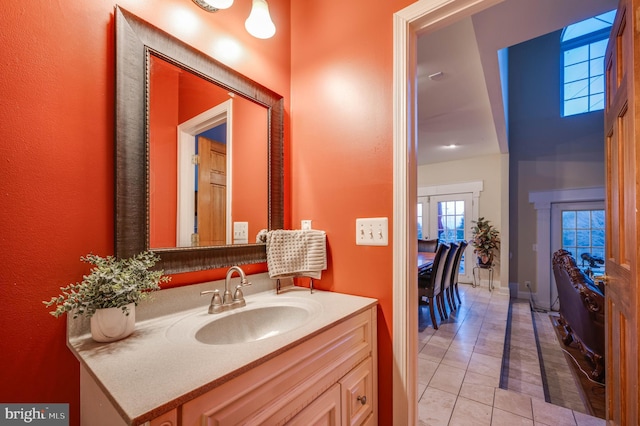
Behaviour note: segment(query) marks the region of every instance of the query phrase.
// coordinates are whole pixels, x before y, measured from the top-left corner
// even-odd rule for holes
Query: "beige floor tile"
[[[498,357],[486,355],[480,353],[474,352],[471,358],[468,369],[471,371],[487,376],[500,378],[502,361],[501,357]]]
[[[465,383],[478,384],[490,386],[496,388],[499,386],[500,378],[496,377],[486,376],[470,370],[468,369],[463,380],[463,384]]]
[[[606,426],[606,420],[602,419],[585,414],[574,411],[574,415],[576,422],[578,426]]]
[[[446,349],[449,347],[452,341],[454,336],[445,336],[444,334],[440,334],[436,332],[431,338],[428,343],[429,344],[442,347]]]
[[[458,397],[453,412],[449,426],[490,426],[491,423],[492,407],[463,397]]]
[[[461,285],[462,305],[440,324],[439,330],[428,327],[420,333],[418,363],[419,425],[476,425],[510,426],[525,425],[556,426],[560,425],[605,426],[605,421],[584,414],[581,406],[572,405],[579,396],[571,378],[548,316],[542,313],[535,313],[540,349],[546,365],[553,372],[546,377],[550,395],[554,394],[575,411],[545,403],[531,312],[527,302],[512,303],[509,355],[509,375],[506,380],[509,391],[499,388],[509,303],[508,296],[467,285]]]
[[[543,387],[540,385],[528,383],[515,378],[509,377],[508,382],[507,389],[520,393],[525,394],[534,398],[540,399],[544,400],[545,396]]]
[[[447,365],[458,368],[466,370],[468,366],[473,350],[465,350],[458,347],[454,347],[453,344],[447,351],[442,359],[441,363]]]
[[[493,406],[494,402],[494,393],[497,388],[483,384],[476,384],[463,381],[459,395],[460,396],[467,398],[484,404]]]
[[[424,348],[420,351],[418,356],[423,359],[439,363],[442,359],[447,351],[447,348],[445,348],[431,344],[426,344]]]
[[[576,422],[572,411],[568,409],[545,402],[544,400],[533,398],[532,402],[534,421],[556,426],[575,426]]]
[[[542,388],[543,384],[541,373],[539,365],[524,364],[519,364],[513,365],[510,361],[509,370],[509,379],[514,379],[518,380],[534,385],[538,386]]]
[[[417,385],[417,389],[418,401],[420,401],[423,395],[423,394],[427,387],[427,384],[425,383],[418,383]]]
[[[446,426],[449,422],[456,402],[457,396],[428,386],[418,404],[418,411],[419,425],[424,426]]]
[[[449,366],[441,363],[429,383],[429,387],[433,387],[456,395],[459,393],[466,371],[466,370]]]
[[[419,358],[418,359],[418,383],[428,385],[438,367],[439,363]]]
[[[474,349],[475,353],[486,355],[502,359],[504,352],[504,344],[501,342],[499,343],[480,345],[476,345]]]
[[[498,408],[494,407],[493,412],[491,426],[534,426],[533,420],[528,418],[519,416],[515,414],[502,410]]]
[[[531,397],[523,394],[498,388],[495,392],[494,401],[494,407],[498,408],[503,410],[529,419],[533,419],[533,415]]]

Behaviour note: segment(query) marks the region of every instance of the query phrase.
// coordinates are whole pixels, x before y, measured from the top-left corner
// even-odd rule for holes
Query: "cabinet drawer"
[[[305,408],[286,424],[288,426],[336,426],[340,425],[341,409],[341,392],[339,384],[336,384],[328,390]]]
[[[373,381],[374,377],[372,358],[369,357],[340,380],[342,395],[342,426],[348,426],[363,425],[372,412],[375,398]]]

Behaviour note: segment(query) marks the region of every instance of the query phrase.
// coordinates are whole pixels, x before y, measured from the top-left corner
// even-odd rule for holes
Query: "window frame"
[[[566,41],[562,41],[564,30],[561,32],[560,39],[560,90],[561,112],[561,117],[571,117],[603,110],[604,108],[604,101],[603,108],[595,109],[591,109],[590,102],[592,94],[590,93],[586,96],[589,104],[587,111],[567,115],[565,112],[566,103],[565,96],[565,52],[584,46],[589,46],[593,43],[608,39],[611,31],[611,27],[600,29]],[[606,88],[604,85],[604,65],[603,68],[603,95]],[[592,60],[591,55],[589,50],[589,55],[587,62]],[[589,80],[593,76],[589,75],[586,79]],[[602,59],[604,63],[604,54]]]

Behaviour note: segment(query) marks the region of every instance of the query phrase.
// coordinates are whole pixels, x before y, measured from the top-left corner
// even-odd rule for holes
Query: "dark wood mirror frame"
[[[269,197],[268,214],[269,229],[280,229],[284,227],[283,161],[283,127],[284,105],[283,97],[264,87],[121,8],[117,6],[115,11],[116,31],[116,79],[115,216],[115,252],[117,257],[129,257],[149,248],[149,210],[147,112],[146,93],[148,56],[151,52],[228,90],[268,108]],[[264,244],[244,244],[228,246],[180,248],[156,250],[161,259],[155,266],[168,274],[203,270],[241,264],[266,262],[266,249]]]

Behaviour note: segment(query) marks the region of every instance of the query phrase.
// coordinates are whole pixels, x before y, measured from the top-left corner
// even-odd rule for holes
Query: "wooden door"
[[[640,46],[635,11],[640,4],[640,0],[621,0],[609,41],[605,58],[606,86],[605,123],[607,228],[606,267],[607,276],[605,293],[606,313],[606,412],[609,425],[638,425],[639,417],[638,318],[638,261],[640,184],[638,173],[640,169],[638,155],[635,145],[637,139],[635,123],[638,119],[639,79],[640,54],[634,46]]]
[[[226,208],[227,188],[226,165],[226,145],[220,142],[214,141],[205,137],[198,137],[199,166],[198,171],[198,188],[196,212],[199,246],[226,245]]]

